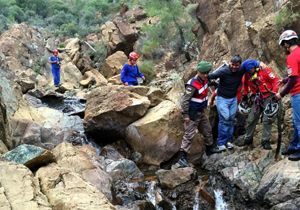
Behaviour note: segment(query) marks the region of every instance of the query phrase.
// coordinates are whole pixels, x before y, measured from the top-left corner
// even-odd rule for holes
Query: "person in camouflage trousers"
[[[190,150],[192,138],[194,137],[198,130],[204,137],[206,148],[206,154],[210,156],[210,149],[212,148],[213,140],[212,132],[210,124],[206,113],[208,102],[208,82],[207,77],[208,73],[212,68],[212,64],[205,61],[200,61],[197,66],[197,75],[189,80],[186,84],[185,88],[185,92],[181,102],[182,112],[184,119],[184,135],[182,140],[181,147],[179,153],[179,159],[175,165],[178,167],[188,167],[187,154]]]

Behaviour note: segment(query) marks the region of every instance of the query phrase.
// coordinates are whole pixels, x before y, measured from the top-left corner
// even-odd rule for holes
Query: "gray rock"
[[[121,159],[117,161],[113,161],[108,165],[106,167],[106,172],[109,173],[114,180],[123,179],[136,179],[143,178],[144,175],[143,174],[136,165],[133,161],[126,159]]]
[[[5,160],[12,161],[17,162],[15,163],[23,164],[26,166],[31,169],[36,169],[40,166],[45,165],[49,163],[54,161],[54,157],[52,153],[49,151],[42,148],[31,145],[23,144],[6,153],[2,156]]]

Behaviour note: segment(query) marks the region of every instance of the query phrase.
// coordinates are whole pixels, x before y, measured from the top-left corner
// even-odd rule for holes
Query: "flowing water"
[[[200,204],[199,199],[200,201],[199,195],[199,191],[196,191],[194,201],[193,210],[199,210],[199,206]]]
[[[81,99],[79,99],[75,97],[71,97],[61,98],[54,96],[46,96],[41,99],[42,103],[50,108],[52,108],[60,111],[69,115],[77,115],[83,118],[83,116],[85,108],[85,101]]]
[[[214,190],[215,200],[216,204],[215,205],[215,209],[218,210],[228,210],[228,206],[224,200],[223,197],[223,192],[221,190],[217,189],[218,190]]]

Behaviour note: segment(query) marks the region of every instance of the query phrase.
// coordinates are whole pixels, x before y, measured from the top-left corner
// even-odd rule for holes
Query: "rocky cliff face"
[[[284,55],[280,50],[278,43],[278,39],[280,34],[285,28],[278,28],[275,23],[275,17],[278,13],[280,9],[287,6],[292,7],[296,12],[300,5],[299,1],[291,0],[292,1],[276,0],[255,0],[251,1],[243,0],[234,0],[230,1],[218,0],[207,1],[203,0],[196,0],[199,5],[197,12],[197,18],[201,24],[201,30],[199,30],[199,38],[201,41],[201,47],[200,58],[206,59],[218,63],[223,60],[229,60],[232,55],[236,54],[240,54],[243,59],[252,58],[261,60],[281,70],[285,64]],[[299,21],[295,21],[291,23],[291,27],[299,33]]]

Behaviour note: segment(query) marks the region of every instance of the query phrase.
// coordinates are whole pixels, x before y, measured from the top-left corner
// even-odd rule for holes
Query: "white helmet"
[[[265,115],[269,118],[271,118],[277,114],[279,107],[279,106],[278,102],[277,102],[273,100],[271,100],[266,106],[264,110],[264,115]]]
[[[238,108],[238,112],[243,115],[248,115],[250,113],[251,109],[251,107],[250,107],[248,102],[244,100],[243,100],[239,103]]]
[[[283,44],[282,43],[282,41],[287,40],[285,41],[290,40],[296,38],[298,39],[297,33],[295,31],[291,30],[287,30],[283,32],[280,36],[279,41],[279,45]]]

